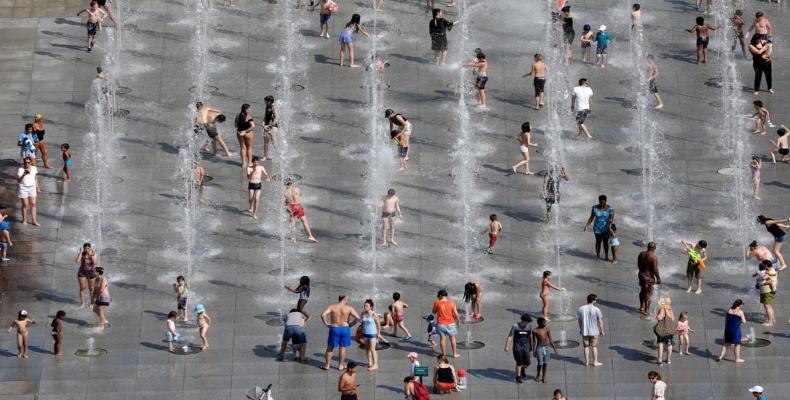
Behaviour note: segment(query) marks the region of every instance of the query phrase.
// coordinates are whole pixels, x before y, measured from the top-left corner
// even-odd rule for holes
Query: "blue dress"
[[[742,337],[741,322],[741,317],[738,315],[734,315],[727,312],[726,317],[724,336],[724,344],[741,344]]]

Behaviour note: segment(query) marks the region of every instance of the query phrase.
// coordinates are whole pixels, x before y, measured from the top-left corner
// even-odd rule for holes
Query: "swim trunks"
[[[658,92],[656,81],[653,79],[648,82],[649,84],[649,89],[650,93],[654,94]]]
[[[73,162],[72,159],[69,159],[65,161],[65,166],[67,167],[71,167]]]
[[[0,231],[5,231],[9,230],[10,226],[10,223],[7,221],[4,221],[0,222]]]
[[[788,155],[790,153],[790,149],[786,148],[781,148],[778,150],[779,154],[786,155]]]
[[[251,190],[261,190],[262,185],[259,181],[259,183],[254,183],[250,182],[248,185],[248,189]]]
[[[480,90],[484,90],[489,77],[485,76],[478,76],[475,83],[475,87]]]
[[[177,300],[177,309],[180,310],[186,310],[187,308],[187,304],[188,298],[186,297],[178,297]]]
[[[305,216],[305,212],[303,207],[299,204],[290,204],[286,207],[288,207],[289,216],[292,218],[296,217],[297,218],[302,218]]]
[[[489,234],[489,248],[493,248],[495,245],[497,241],[498,237],[496,234],[490,233]]]
[[[545,82],[546,82],[545,78],[541,77],[534,77],[533,81],[533,85],[535,90],[535,96],[537,97],[538,95],[543,93],[545,88]]]
[[[576,121],[578,125],[584,124],[588,115],[589,111],[588,109],[583,109],[585,110],[581,110],[577,111],[576,116]]]
[[[596,54],[601,55],[606,55],[607,53],[607,46],[598,46],[596,50]]]
[[[689,260],[687,264],[687,268],[686,272],[687,278],[691,278],[693,277],[699,279],[703,277],[702,267],[701,269],[699,263],[694,262],[690,260]]]
[[[520,146],[520,151],[524,154],[528,154],[529,152],[528,147],[523,145]]]
[[[352,29],[348,28],[347,28],[342,31],[341,32],[339,36],[339,40],[341,44],[352,44],[353,42],[352,33]]]
[[[332,348],[337,347],[349,347],[351,343],[351,339],[350,328],[347,326],[343,326],[339,327],[330,327],[329,332],[327,343],[327,346]]]
[[[216,127],[214,124],[210,124],[206,123],[208,124],[203,124],[203,127],[207,134],[209,138],[213,139],[218,137],[218,132]]]
[[[382,212],[382,218],[393,218],[396,216],[396,212]]]
[[[333,14],[320,14],[320,24],[325,25],[323,24],[328,24],[328,22],[330,19],[332,15]]]
[[[406,158],[408,153],[408,147],[400,146],[399,144],[399,157],[402,158]]]
[[[702,46],[703,48],[707,48],[709,43],[709,38],[707,37],[697,37],[697,38],[696,42],[697,46]]]
[[[97,34],[99,27],[98,23],[89,22],[88,21],[86,25],[87,27],[87,34],[91,36],[95,36]]]

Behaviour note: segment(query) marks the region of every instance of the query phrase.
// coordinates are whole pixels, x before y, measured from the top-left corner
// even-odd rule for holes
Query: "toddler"
[[[10,332],[15,329],[17,330],[17,336],[18,358],[28,358],[27,352],[28,344],[28,325],[35,325],[36,321],[32,319],[28,319],[28,312],[25,310],[20,310],[18,314],[18,318],[12,322],[8,330]]]
[[[71,153],[69,149],[70,147],[68,143],[63,143],[60,147],[64,164],[62,170],[65,177],[65,181],[71,181],[70,169],[73,163]]]
[[[0,262],[7,262],[11,260],[7,256],[7,248],[13,246],[13,243],[11,239],[9,230],[10,230],[9,216],[7,213],[5,206],[0,206]]]
[[[768,122],[770,119],[770,113],[761,100],[755,100],[753,102],[755,113],[751,116],[755,118],[756,127],[755,134],[765,135]]]
[[[176,330],[176,326],[175,322],[178,317],[178,312],[174,311],[170,311],[168,314],[168,318],[166,321],[166,326],[165,339],[168,343],[169,351],[174,353],[174,342],[180,340],[180,334]]]
[[[768,286],[772,294],[775,294],[778,281],[777,277],[777,273],[772,264],[770,260],[763,260],[759,266],[759,271],[752,276],[756,278],[756,283],[755,287],[759,290],[763,286]]]
[[[189,287],[185,280],[183,276],[179,275],[177,278],[177,282],[173,285],[174,290],[177,295],[177,303],[178,317],[182,319],[185,323],[187,320],[187,312],[188,314],[187,305],[188,295],[189,291]]]
[[[499,222],[496,214],[491,214],[489,218],[491,222],[481,231],[481,235],[482,234],[488,233],[489,239],[489,243],[488,247],[486,251],[489,254],[493,254],[493,250],[496,244],[497,239],[499,234],[503,228],[501,223]]]
[[[679,350],[679,355],[689,355],[689,347],[690,339],[689,332],[694,332],[694,330],[689,327],[688,312],[684,311],[679,314],[677,329],[680,343]]]
[[[610,225],[610,236],[608,240],[608,243],[612,253],[612,263],[615,264],[619,262],[618,256],[619,252],[619,248],[620,244],[619,239],[617,236],[617,228],[614,223]]]
[[[434,316],[430,314],[427,318],[428,322],[427,331],[429,344],[430,344],[433,350],[436,350],[437,342],[439,335],[437,329],[437,325],[434,320]]]
[[[211,319],[205,311],[205,307],[201,304],[197,304],[194,309],[194,311],[197,315],[197,322],[199,330],[199,334],[202,341],[202,349],[206,351],[209,347],[209,343],[207,337],[207,332],[210,327],[211,323]]]

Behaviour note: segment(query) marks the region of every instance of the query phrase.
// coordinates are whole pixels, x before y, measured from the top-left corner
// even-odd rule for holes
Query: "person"
[[[692,282],[692,278],[696,278],[697,287],[695,294],[702,294],[702,282],[703,272],[708,255],[706,248],[708,243],[704,240],[700,240],[696,245],[681,239],[682,251],[689,256],[686,273],[688,285],[687,292],[690,293],[693,291]]]
[[[584,366],[588,366],[590,349],[592,349],[593,362],[592,365],[598,367],[604,365],[598,361],[598,353],[599,337],[605,335],[604,323],[602,314],[599,308],[595,306],[597,299],[597,295],[590,293],[587,297],[587,304],[580,307],[577,312],[577,319],[580,331],[583,338],[584,360]]]
[[[285,184],[287,188],[283,193],[285,200],[285,204],[288,211],[291,224],[291,233],[292,241],[295,241],[295,228],[296,218],[301,221],[309,242],[318,243],[317,239],[313,235],[304,208],[301,204],[301,198],[302,194],[300,189],[294,180],[286,179]]]
[[[590,87],[587,78],[583,78],[578,81],[578,86],[574,87],[572,98],[571,109],[575,112],[579,135],[585,135],[587,139],[593,139],[588,129],[585,124],[586,119],[591,112],[591,100],[593,96],[593,91]]]
[[[415,369],[416,367],[420,367],[419,357],[418,353],[414,352],[411,352],[407,354],[407,358],[409,361],[409,374],[408,376],[414,377],[415,375]]]
[[[447,298],[449,293],[444,289],[440,289],[437,294],[437,299],[433,302],[432,313],[436,315],[436,320],[437,324],[436,329],[440,336],[440,346],[442,355],[446,354],[446,345],[447,337],[449,337],[452,352],[455,359],[461,356],[457,351],[456,337],[457,335],[457,327],[460,323],[460,317],[457,310],[456,304],[451,300]]]
[[[744,39],[745,35],[743,30],[745,23],[743,16],[743,11],[739,9],[736,9],[733,16],[730,20],[734,31],[733,42],[731,50],[734,53],[737,46],[739,43],[742,50],[743,58],[746,59],[747,57],[746,52],[746,48]]]
[[[755,35],[750,39],[749,50],[753,58],[754,82],[754,94],[755,96],[759,94],[763,73],[765,76],[766,84],[768,92],[772,94],[774,93],[772,86],[772,68],[771,57],[773,49],[771,42],[768,39],[762,38],[758,35]]]
[[[657,104],[654,108],[659,109],[663,108],[663,103],[658,91],[656,79],[659,75],[659,70],[657,65],[653,54],[648,54],[647,57],[648,68],[647,69],[646,79],[648,82],[648,88],[651,94],[655,97]]]
[[[561,389],[557,389],[553,391],[553,396],[552,400],[566,400],[566,398],[563,393]]]
[[[337,303],[328,306],[321,314],[321,319],[324,324],[329,330],[326,353],[325,354],[325,363],[321,368],[325,370],[329,370],[335,346],[339,347],[338,358],[338,370],[342,370],[346,368],[345,362],[346,348],[350,346],[351,342],[351,336],[350,327],[360,321],[361,317],[354,308],[348,305],[348,298],[344,295],[339,295]]]
[[[544,104],[544,100],[546,76],[548,69],[547,65],[545,64],[543,55],[536,53],[530,70],[524,77],[532,75],[533,77],[533,85],[535,94],[534,97],[535,98],[534,109],[539,110]]]
[[[709,34],[711,30],[716,30],[717,28],[705,23],[704,18],[700,16],[695,19],[696,24],[685,31],[696,34],[696,64],[705,63],[707,62],[708,54]]]
[[[7,253],[8,247],[13,247],[13,242],[11,238],[10,231],[10,221],[6,206],[0,205],[0,262],[7,262],[11,260],[11,259],[7,257]]]
[[[753,133],[763,135],[767,134],[766,129],[767,124],[770,119],[770,113],[761,100],[754,100],[753,104],[755,112],[752,116],[755,120],[756,129]]]
[[[398,245],[395,240],[396,220],[397,216],[401,213],[399,199],[394,189],[390,188],[385,196],[382,197],[377,206],[381,209],[382,228],[381,237],[381,245],[387,247],[390,243],[393,245]]]
[[[427,316],[427,324],[426,329],[427,333],[428,341],[433,351],[435,351],[437,344],[437,340],[441,340],[440,335],[438,331],[438,326],[435,320],[435,316],[431,314]]]
[[[394,139],[396,142],[398,147],[399,167],[398,171],[403,171],[408,169],[408,157],[410,141],[410,137],[403,132],[399,132],[395,135]]]
[[[306,313],[305,308],[310,296],[310,278],[307,276],[301,276],[299,282],[299,286],[292,288],[286,285],[285,289],[292,293],[298,294],[299,296],[297,303],[296,309],[303,314],[307,319],[310,316]]]
[[[409,161],[409,144],[412,131],[412,123],[401,113],[396,113],[391,109],[385,109],[385,118],[388,119],[391,138],[395,139],[400,136],[400,139],[397,144],[402,148],[401,142],[405,140],[405,152],[406,156],[402,158],[402,162]],[[395,126],[397,126],[398,130],[394,130]]]
[[[367,370],[370,371],[378,370],[378,356],[376,347],[378,338],[381,333],[381,326],[379,316],[374,310],[374,302],[370,299],[366,299],[364,305],[364,310],[361,316],[361,324],[363,340],[367,356],[368,365]]]
[[[575,31],[573,25],[573,18],[571,14],[571,8],[568,4],[560,10],[562,14],[561,18],[563,35],[563,42],[565,49],[565,60],[566,64],[572,64],[572,44],[575,37]]]
[[[690,328],[688,315],[688,311],[682,311],[679,316],[678,320],[677,331],[679,339],[679,355],[689,355],[690,337],[690,332],[694,332],[694,330]]]
[[[476,55],[476,61],[464,64],[464,67],[469,67],[475,69],[475,87],[477,90],[477,95],[478,107],[483,109],[487,108],[485,87],[489,79],[488,72],[488,61],[485,54],[479,51]]]
[[[519,143],[521,152],[523,159],[511,167],[514,174],[518,174],[517,168],[524,165],[525,169],[525,175],[533,175],[534,173],[530,171],[529,164],[529,146],[537,147],[537,143],[532,143],[531,139],[532,131],[530,122],[524,122],[521,127],[521,132],[516,138]]]
[[[241,106],[241,110],[235,120],[236,134],[239,144],[239,152],[241,159],[242,167],[246,167],[251,164],[254,135],[255,123],[251,113],[251,106],[245,103]]]
[[[35,166],[36,164],[36,144],[38,140],[37,136],[33,132],[33,124],[25,124],[24,130],[18,137],[18,142],[17,144],[20,148],[20,159],[30,158],[32,161],[32,165]]]
[[[358,400],[357,391],[360,386],[356,382],[356,371],[357,363],[353,361],[349,361],[346,369],[340,376],[338,383],[338,390],[341,394],[341,400]]]
[[[745,256],[746,259],[749,260],[754,257],[761,263],[764,261],[769,261],[774,267],[778,265],[778,260],[774,256],[772,252],[766,247],[757,243],[756,239],[748,245]]]
[[[183,322],[187,322],[187,317],[188,311],[187,307],[189,292],[189,286],[185,279],[183,275],[179,275],[176,279],[176,283],[172,285],[175,292],[177,296],[177,308],[179,317]]]
[[[28,329],[30,325],[35,325],[36,321],[28,318],[28,312],[25,310],[20,310],[17,319],[13,321],[8,328],[8,332],[17,331],[17,338],[18,358],[28,358],[27,352],[28,348]]]
[[[173,353],[175,349],[174,348],[174,342],[178,341],[181,335],[177,331],[175,322],[178,317],[177,311],[170,311],[167,316],[167,320],[165,322],[166,331],[165,332],[165,341],[168,342],[168,348],[169,352]]]
[[[434,8],[432,10],[433,19],[429,23],[429,32],[431,39],[431,49],[434,53],[434,57],[436,65],[443,65],[445,62],[448,46],[447,36],[446,35],[459,21],[451,22],[444,18],[443,10]]]
[[[222,112],[222,110],[207,106],[206,106],[201,102],[197,102],[196,104],[195,133],[197,134],[202,131],[205,131],[210,140],[214,156],[217,152],[217,144],[219,144],[225,153],[230,158],[231,154],[224,140],[217,130],[216,124],[217,122],[221,123],[225,121],[226,117]],[[203,147],[203,152],[208,152],[207,145]]]
[[[538,318],[537,322],[538,326],[532,331],[533,353],[536,356],[537,370],[535,381],[538,382],[546,383],[547,364],[550,358],[549,347],[553,349],[555,354],[558,354],[557,349],[552,339],[550,330],[547,325],[547,319],[543,318]]]
[[[754,187],[753,192],[753,198],[756,200],[762,200],[760,196],[761,172],[762,162],[759,155],[753,155],[751,160],[750,167],[752,175],[752,182]]]
[[[446,394],[451,392],[457,390],[458,381],[456,372],[453,366],[449,362],[448,358],[444,355],[439,355],[437,358],[437,365],[435,366],[433,379],[434,391],[437,394]]]
[[[401,300],[401,294],[398,292],[394,292],[392,296],[394,302],[388,307],[391,311],[392,325],[393,330],[392,335],[393,337],[397,337],[397,329],[401,328],[404,332],[406,336],[402,340],[407,342],[413,338],[405,324],[405,309],[409,307],[408,304]]]
[[[498,220],[497,214],[492,214],[489,216],[490,222],[486,226],[481,232],[481,235],[487,233],[489,237],[489,242],[486,251],[487,254],[492,254],[498,238],[499,234],[503,229],[502,224]]]
[[[612,253],[612,264],[617,264],[619,261],[619,252],[620,242],[617,236],[617,228],[616,224],[611,223],[609,229],[609,234],[608,243]]]
[[[207,332],[211,325],[211,318],[207,313],[203,304],[196,304],[194,311],[197,316],[197,322],[199,335],[202,342],[201,349],[208,350],[210,346],[207,336]]]
[[[586,64],[591,61],[591,52],[592,42],[594,38],[594,33],[591,29],[591,25],[585,24],[583,27],[583,32],[580,38],[581,48],[582,62]]]
[[[384,78],[385,72],[390,65],[388,61],[383,60],[381,56],[377,53],[372,54],[370,63],[366,66],[365,71],[375,71],[375,82],[374,86],[377,97],[370,97],[372,102],[374,98],[378,100],[377,108],[382,109],[384,104],[385,92],[389,87]],[[372,94],[373,87],[370,88]]]
[[[782,247],[783,243],[787,238],[785,231],[781,228],[787,228],[787,223],[790,223],[790,219],[774,219],[766,217],[763,215],[759,215],[757,219],[759,223],[765,225],[767,231],[774,237],[773,252],[780,265],[778,271],[782,271],[787,267],[782,254]]]
[[[271,159],[269,152],[270,146],[276,146],[277,140],[277,136],[279,129],[279,111],[275,104],[274,96],[268,95],[264,99],[265,105],[264,124],[262,128],[263,144],[263,156],[262,161],[269,160]]]
[[[607,196],[601,194],[598,198],[598,204],[592,206],[591,213],[583,229],[586,233],[592,223],[595,239],[596,261],[600,260],[600,251],[602,246],[603,248],[605,257],[604,260],[609,262],[609,231],[610,225],[614,223],[615,213],[613,207],[607,204]]]
[[[541,313],[542,317],[548,321],[548,315],[550,295],[552,289],[559,291],[565,291],[566,289],[553,284],[551,280],[552,272],[547,270],[543,272],[542,279],[540,296],[542,303],[542,309]]]
[[[765,39],[773,34],[773,29],[772,25],[768,19],[764,15],[762,11],[757,11],[755,15],[752,25],[749,27],[747,35],[752,37],[752,32],[754,32],[754,36],[756,36],[762,39]]]
[[[650,400],[665,400],[665,393],[667,388],[667,384],[663,381],[660,373],[655,371],[650,371],[648,374],[648,380],[652,383],[651,396]]]
[[[656,317],[657,321],[656,328],[653,329],[656,336],[657,350],[657,364],[662,364],[664,349],[666,345],[667,355],[667,364],[671,364],[672,348],[675,345],[674,332],[677,332],[677,325],[675,321],[674,311],[671,306],[671,298],[667,297],[659,299],[659,309]],[[672,334],[664,335],[657,329],[661,324],[671,327]]]
[[[632,10],[630,14],[631,24],[631,29],[642,30],[641,9],[641,5],[638,3],[634,3],[631,8]]]
[[[44,116],[41,114],[35,114],[33,124],[33,129],[32,133],[36,136],[35,148],[41,152],[41,159],[42,159],[44,168],[49,169],[53,168],[48,164],[47,142],[45,141],[45,137]]]
[[[111,299],[109,291],[109,281],[104,275],[104,268],[100,267],[96,267],[95,270],[97,277],[95,280],[92,304],[93,302],[93,311],[99,318],[98,324],[100,328],[105,328],[109,325],[109,321],[106,318],[105,311],[105,307],[109,306]]]
[[[63,164],[62,171],[64,175],[65,181],[67,182],[71,180],[71,171],[70,169],[73,163],[72,156],[70,151],[70,147],[68,143],[63,143],[60,147],[62,154]]]
[[[742,363],[746,361],[740,357],[742,333],[741,325],[747,321],[743,312],[743,308],[744,302],[740,299],[736,299],[726,314],[724,334],[724,344],[723,344],[719,355],[716,359],[716,361],[721,361],[724,357],[728,348],[733,348],[735,360],[736,363]]]
[[[344,52],[348,50],[349,58],[349,67],[358,69],[359,65],[355,63],[354,56],[353,33],[360,33],[366,36],[369,36],[367,32],[361,24],[361,18],[360,14],[353,14],[349,22],[345,26],[345,27],[341,32],[339,36],[340,48],[340,66],[344,66]]]
[[[511,350],[516,363],[515,372],[515,381],[520,384],[526,379],[526,369],[531,364],[530,355],[533,349],[532,344],[533,340],[532,333],[534,326],[531,315],[525,313],[520,316],[520,321],[512,325],[510,330],[505,340],[504,349],[504,353]],[[512,349],[508,348],[512,339]]]
[[[773,304],[775,301],[777,274],[772,265],[771,262],[766,260],[761,263],[759,267],[759,272],[753,276],[760,276],[761,278],[757,285],[760,296],[760,302],[764,308],[766,316],[763,326],[773,326],[775,323],[775,314]]]
[[[97,34],[103,27],[103,22],[107,14],[104,10],[99,7],[98,1],[95,0],[90,2],[89,8],[83,9],[76,14],[78,17],[85,13],[89,16],[86,24],[87,30],[87,44],[86,48],[87,52],[91,52],[95,42],[95,38]]]
[[[605,68],[607,61],[608,46],[612,40],[610,36],[607,32],[607,28],[606,25],[601,25],[598,31],[595,35],[595,41],[597,45],[596,52],[596,64],[600,64],[601,68]]]
[[[637,260],[638,268],[638,281],[640,288],[639,297],[640,305],[639,312],[644,315],[649,315],[654,284],[661,284],[661,278],[659,272],[659,268],[658,259],[655,253],[656,247],[656,243],[651,241],[647,245],[646,250],[639,253]]]
[[[772,144],[770,155],[771,154],[772,161],[775,165],[776,161],[775,151],[782,155],[781,161],[787,163],[790,159],[790,150],[788,140],[789,137],[788,130],[784,125],[780,125],[781,127],[777,131],[778,138],[776,141],[772,140],[768,141]]]
[[[767,397],[763,396],[764,391],[765,391],[763,387],[758,385],[756,385],[752,387],[747,390],[752,394],[755,399],[760,400],[768,400]]]
[[[429,390],[417,379],[413,376],[406,376],[404,379],[404,395],[407,400],[428,400],[430,397]]]
[[[472,319],[481,320],[483,319],[482,312],[482,298],[483,296],[481,283],[477,282],[467,282],[465,285],[463,299],[464,303],[468,303],[467,312],[467,316]]]
[[[548,173],[543,177],[543,190],[542,195],[546,204],[546,210],[545,221],[549,222],[551,215],[551,211],[554,204],[559,204],[560,200],[560,192],[559,190],[561,181],[564,180],[569,182],[571,178],[569,174],[563,166],[558,167],[553,164],[550,168]]]
[[[752,275],[757,278],[757,288],[762,285],[767,286],[769,290],[772,294],[776,293],[778,282],[778,275],[776,271],[773,266],[773,263],[769,260],[763,260],[758,266],[758,272]]]
[[[193,164],[193,169],[194,179],[193,184],[196,188],[201,189],[206,176],[205,169],[201,166],[199,162],[195,161]]]
[[[291,309],[285,317],[285,326],[280,347],[279,352],[276,358],[277,361],[283,361],[286,348],[289,341],[298,348],[298,356],[295,361],[305,363],[308,361],[306,357],[306,349],[307,339],[304,327],[305,322],[310,318],[307,315],[297,309]]]
[[[249,195],[248,200],[249,209],[247,210],[251,215],[253,219],[258,219],[257,212],[259,208],[260,198],[260,194],[262,187],[262,180],[270,181],[270,177],[264,166],[260,164],[261,159],[257,156],[252,156],[252,164],[247,168],[248,188]]]
[[[27,224],[28,209],[30,212],[32,226],[40,226],[37,217],[37,194],[41,192],[40,185],[37,173],[37,167],[33,165],[34,159],[30,157],[24,157],[23,166],[18,169],[16,177],[17,179],[17,195],[21,202],[22,224]]]
[[[98,263],[98,254],[91,248],[91,244],[86,242],[76,256],[75,261],[80,266],[77,274],[79,286],[80,302],[80,308],[84,308],[86,304],[85,300],[86,290],[87,288],[89,292],[88,302],[93,303],[95,289],[96,267]]]
[[[54,318],[51,323],[52,333],[52,337],[54,341],[53,355],[60,357],[65,355],[62,350],[62,341],[63,323],[66,316],[66,312],[62,310],[58,310]]]

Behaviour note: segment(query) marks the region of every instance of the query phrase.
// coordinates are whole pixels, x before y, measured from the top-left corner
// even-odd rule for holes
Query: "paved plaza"
[[[709,63],[694,64],[694,35],[685,32],[699,15],[693,0],[642,1],[646,52],[654,54],[661,72],[658,82],[665,109],[640,114],[659,127],[659,164],[643,165],[629,14],[630,2],[623,0],[572,0],[577,35],[573,65],[548,65],[564,78],[547,84],[555,99],[584,76],[594,89],[590,142],[578,137],[568,101],[559,126],[548,123],[549,109],[533,110],[532,77],[526,77],[534,54],[559,51],[547,38],[548,6],[541,0],[460,0],[466,11],[460,25],[449,33],[448,66],[434,66],[428,27],[430,16],[423,0],[385,0],[383,10],[373,13],[371,0],[339,0],[340,10],[330,21],[330,40],[319,37],[319,12],[291,9],[293,26],[278,18],[297,0],[238,1],[234,10],[215,4],[202,48],[208,50],[204,102],[229,116],[220,129],[234,156],[203,155],[201,163],[210,178],[195,201],[195,227],[188,226],[182,157],[192,124],[197,48],[193,36],[200,26],[193,0],[120,0],[122,30],[109,22],[91,53],[85,51],[85,20],[74,16],[87,2],[70,0],[0,0],[0,159],[3,169],[0,199],[12,215],[10,261],[0,265],[0,311],[6,324],[23,308],[39,323],[30,329],[30,359],[17,359],[15,334],[0,337],[0,400],[243,399],[250,388],[272,384],[276,400],[336,399],[339,370],[322,371],[327,332],[318,316],[341,293],[360,311],[365,298],[373,298],[380,313],[396,290],[409,305],[405,320],[415,338],[379,352],[380,370],[374,373],[358,367],[359,399],[400,399],[410,351],[419,353],[422,364],[433,367],[435,356],[427,342],[425,319],[440,288],[460,305],[465,281],[482,282],[484,322],[460,327],[459,342],[470,335],[486,347],[462,352],[451,364],[469,372],[469,389],[434,399],[549,399],[558,387],[571,399],[650,399],[649,370],[660,371],[668,385],[667,399],[748,399],[751,385],[764,385],[768,399],[783,399],[790,390],[784,367],[790,362],[790,310],[781,272],[775,327],[765,328],[752,276],[757,263],[741,261],[751,239],[770,246],[771,236],[753,222],[758,213],[782,219],[790,214],[786,163],[770,164],[769,150],[775,127],[765,136],[751,134],[752,122],[728,127],[726,109],[742,117],[752,112],[752,65],[736,53],[735,62],[743,85],[741,109],[732,110],[722,95],[722,62],[729,62],[714,30]],[[570,314],[594,292],[605,317],[606,335],[601,338],[601,368],[584,367],[581,347],[560,350],[551,360],[546,384],[534,383],[534,364],[524,385],[513,382],[513,355],[503,351],[505,336],[523,312],[540,315],[540,276],[548,268],[568,291]],[[319,244],[308,243],[298,223],[295,243],[280,237],[287,232],[279,176],[264,185],[259,221],[247,214],[247,193],[232,122],[242,103],[250,103],[256,121],[263,121],[265,95],[282,96],[283,73],[291,80],[292,132],[284,132],[288,153],[263,163],[271,173],[300,177],[304,206]],[[354,36],[357,62],[367,66],[373,44],[386,62],[384,105],[408,116],[414,127],[409,170],[397,171],[397,161],[373,153],[366,70],[338,66],[338,35],[354,12],[374,37]],[[672,365],[656,365],[653,324],[639,316],[636,258],[650,230],[658,245],[661,273],[675,312],[688,311],[692,328],[690,357],[674,354]],[[20,161],[16,137],[38,112],[46,116],[51,170],[38,165],[42,192],[38,198],[40,228],[21,224],[15,176]],[[190,307],[202,302],[213,320],[210,349],[190,355],[170,354],[163,339],[167,313],[177,307],[172,287],[177,275],[191,276]],[[531,169],[546,172],[550,125],[558,128],[571,181],[563,183],[558,225],[543,222],[542,176],[513,175],[509,168],[521,158],[516,137],[525,120],[534,126]],[[742,1],[747,27],[759,9],[774,23],[774,95],[759,93],[776,125],[790,122],[784,99],[790,88],[786,71],[786,4]],[[275,321],[296,302],[296,295],[283,292],[281,282],[294,286],[302,274],[312,277],[312,293],[306,308],[309,363],[277,362],[275,349],[283,330]],[[95,243],[110,282],[109,328],[91,328],[98,319],[89,309],[80,309],[74,258],[83,242]],[[606,194],[616,211],[621,244],[619,265],[595,261],[593,234],[581,231],[599,194]],[[772,343],[766,348],[743,348],[744,364],[715,360],[722,342],[725,312],[736,298],[744,298],[749,321],[743,328]],[[112,140],[98,139],[88,111],[97,67],[112,61],[111,78],[118,86]],[[398,246],[371,250],[369,209],[392,186],[400,197],[403,217],[398,224]],[[471,90],[464,105],[459,104],[460,63],[469,62],[477,46],[489,59],[488,110],[477,110]],[[751,201],[751,182],[736,188],[733,176],[716,172],[734,165],[732,139],[745,145],[744,167],[752,152],[763,157],[762,201]],[[607,25],[613,37],[608,68],[581,64],[578,37],[583,24]],[[701,296],[686,292],[685,257],[678,240],[708,240],[710,256]],[[64,357],[53,357],[49,324],[57,310],[65,310]],[[488,238],[478,234],[494,212],[505,227],[493,255],[483,254]],[[74,156],[73,181],[63,185],[59,144],[69,142]],[[581,342],[575,320],[549,323],[554,336]],[[108,353],[100,357],[76,357],[89,338]],[[643,199],[643,166],[655,172],[651,197]],[[348,358],[365,364],[365,351],[352,345]],[[200,343],[195,326],[180,329],[189,342]],[[648,228],[643,205],[655,204],[653,226]],[[388,135],[383,111],[375,113],[381,134]],[[191,256],[184,238],[190,231],[197,235]],[[451,21],[459,11],[436,0]],[[552,313],[560,312],[562,295],[554,293]],[[257,128],[254,153],[261,156],[263,143]],[[468,131],[459,130],[464,115],[470,118]],[[286,44],[289,28],[299,39]],[[727,22],[707,15],[712,26]],[[280,65],[296,54],[289,69]]]

